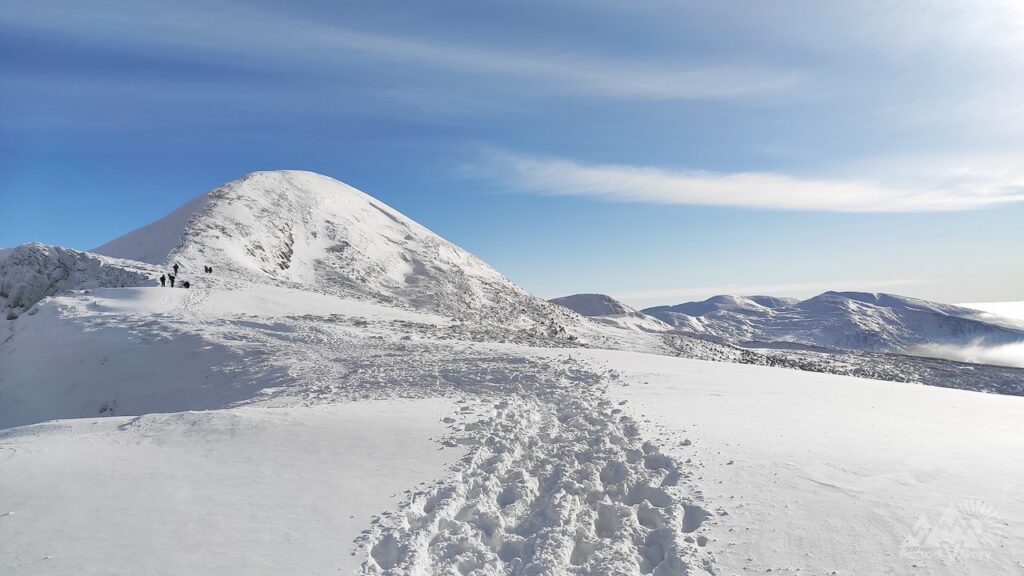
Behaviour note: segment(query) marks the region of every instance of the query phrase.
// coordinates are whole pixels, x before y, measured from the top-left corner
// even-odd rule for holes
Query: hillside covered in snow
[[[184,274],[206,281],[199,273],[203,266],[212,266],[217,278],[252,283],[267,283],[341,295],[354,295],[441,313],[451,317],[482,319],[508,325],[522,326],[545,324],[557,332],[570,315],[530,295],[476,257],[450,243],[371,196],[331,178],[304,171],[257,172],[196,197],[167,216],[93,250],[96,254],[160,265],[179,264]]]
[[[798,344],[858,351],[912,354],[926,346],[998,346],[1024,342],[1024,330],[996,324],[977,310],[888,294],[873,294],[854,292],[826,292],[812,298],[802,300],[756,296],[717,296],[704,301],[649,308],[642,311],[680,329],[718,337],[746,345]]]
[[[569,309],[596,322],[619,328],[650,332],[663,332],[672,329],[669,325],[655,318],[640,312],[607,295],[601,294],[577,294],[569,296],[551,299],[550,302]]]
[[[194,575],[359,574],[559,575],[878,574],[988,575],[1020,570],[1024,517],[1016,482],[1024,472],[1012,455],[1023,451],[1024,370],[897,354],[923,342],[958,342],[978,336],[1011,342],[1017,332],[1007,323],[986,323],[978,311],[883,295],[830,293],[809,301],[727,297],[642,313],[603,295],[583,294],[546,302],[527,293],[478,259],[364,193],[322,175],[261,171],[201,195],[162,219],[89,252],[32,243],[0,251],[0,563],[6,576],[85,573]],[[178,287],[161,287],[156,278],[178,265]]]
[[[13,319],[42,299],[69,289],[154,285],[159,274],[158,268],[137,262],[114,259],[66,248],[35,243],[0,250],[0,310],[9,319]]]

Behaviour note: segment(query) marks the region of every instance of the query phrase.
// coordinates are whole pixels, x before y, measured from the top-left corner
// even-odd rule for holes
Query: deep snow
[[[1013,455],[1024,451],[1024,398],[982,394],[932,387],[690,360],[612,351],[579,351],[578,355],[621,373],[620,385],[611,387],[612,396],[628,402],[628,412],[650,420],[649,425],[666,451],[698,469],[694,490],[729,513],[709,531],[722,573],[841,574],[938,574],[979,575],[1024,573],[1024,503],[1019,494],[1024,462]],[[935,526],[950,509],[958,525],[923,530],[942,544],[907,542],[922,535],[920,519]],[[974,548],[961,531],[975,529],[981,539]]]
[[[434,484],[416,489],[398,511],[370,524],[356,542],[338,541],[338,548],[355,546],[362,571],[369,573],[445,573],[476,566],[485,573],[534,572],[642,574],[657,569],[666,574],[712,565],[713,559],[696,541],[696,529],[685,531],[688,496],[677,484],[683,467],[641,436],[639,427],[605,398],[603,374],[583,369],[567,355],[549,358],[525,353],[514,332],[468,327],[437,316],[335,296],[304,298],[297,290],[271,286],[235,293],[222,289],[125,288],[72,292],[38,304],[36,313],[17,319],[0,352],[0,393],[11,400],[0,414],[6,427],[58,417],[90,418],[203,408],[202,416],[174,416],[166,442],[185,455],[194,448],[189,439],[208,434],[194,420],[233,418],[240,406],[276,411],[284,428],[308,418],[301,408],[400,398],[448,398],[460,405],[442,419],[451,426],[444,438],[435,436],[435,450],[466,446],[468,455]],[[0,440],[0,447],[11,448],[12,494],[33,493],[33,460],[22,455],[19,438],[41,428],[22,425]],[[70,476],[103,477],[111,469],[103,458],[90,459]],[[339,443],[335,448],[311,447],[325,462],[349,458],[352,448]],[[14,547],[1,550],[5,560],[31,566],[31,553]],[[27,538],[53,547],[42,520],[29,526]],[[356,492],[336,496],[344,505],[333,514],[346,514],[362,505]],[[95,563],[87,544],[66,552],[69,562]],[[55,444],[74,443],[83,430],[76,424],[59,432]],[[188,491],[197,480],[169,473],[167,481]],[[122,574],[147,570],[148,561],[125,561]],[[315,559],[321,568],[336,565],[337,549]],[[79,486],[69,496],[93,500],[89,486]],[[277,496],[250,495],[256,508],[267,498],[280,509]],[[422,480],[393,469],[411,489]],[[181,504],[202,511],[207,502],[200,497]],[[239,462],[239,472],[263,465],[256,459]],[[67,351],[55,361],[46,361],[54,346]],[[158,463],[173,468],[187,465],[173,458]],[[550,346],[559,342],[531,339],[523,342]],[[244,539],[237,544],[244,550],[253,545]],[[231,442],[216,450],[233,450]],[[149,540],[137,544],[145,552]]]
[[[226,574],[332,574],[353,572],[361,561],[350,545],[380,512],[397,506],[406,490],[439,477],[463,452],[457,447],[440,450],[436,440],[447,426],[441,421],[455,410],[452,402],[441,400],[355,402],[310,408],[246,409],[59,421],[0,431],[0,561],[4,574],[58,575],[75,574],[221,575]]]

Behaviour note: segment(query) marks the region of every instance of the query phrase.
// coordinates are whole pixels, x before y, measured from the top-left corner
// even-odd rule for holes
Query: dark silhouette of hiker
[[[173,266],[174,274],[177,275],[179,267],[179,266],[176,262]]]
[[[183,287],[183,288],[187,289],[190,288],[190,282],[188,281],[184,281],[182,285]]]
[[[163,275],[161,275],[159,279],[160,281],[161,287],[165,287],[166,283],[166,277]]]
[[[209,273],[213,274],[213,269],[211,265],[209,268],[208,266],[209,272]]]
[[[175,284],[175,275],[171,274],[168,274],[168,278],[170,283],[170,287],[172,287],[173,288]]]

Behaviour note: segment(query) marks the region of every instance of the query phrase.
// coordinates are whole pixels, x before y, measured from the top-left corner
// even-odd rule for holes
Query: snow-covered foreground
[[[828,574],[1001,574],[1024,570],[1017,542],[1024,540],[1024,500],[1021,495],[1024,401],[1020,398],[761,367],[594,349],[527,346],[499,331],[457,324],[434,315],[279,287],[255,286],[245,290],[98,289],[53,297],[5,327],[0,357],[0,419],[8,429],[0,435],[0,562],[13,574],[67,573],[80,566],[111,574],[314,573],[357,570],[365,573],[594,574],[773,573]],[[33,425],[56,417],[79,419]]]
[[[622,374],[610,393],[654,432],[667,453],[693,463],[693,487],[710,503],[727,511],[708,532],[722,573],[843,574],[1024,574],[1024,499],[1020,491],[1024,470],[1024,402],[1022,398],[734,364],[722,364],[615,351],[573,351],[575,355]]]
[[[89,526],[110,521],[93,512],[110,484],[96,479],[123,474],[135,459],[148,462],[154,476],[166,468],[165,491],[182,490],[186,500],[175,507],[201,514],[211,504],[195,492],[206,476],[178,475],[180,469],[228,468],[235,477],[276,473],[259,457],[222,458],[220,453],[298,442],[310,461],[322,462],[320,480],[329,485],[359,449],[334,438],[350,433],[343,427],[308,431],[328,443],[307,443],[287,430],[306,427],[307,409],[340,406],[360,410],[368,398],[391,403],[397,398],[449,398],[459,405],[446,415],[432,414],[427,421],[449,424],[444,436],[422,427],[416,450],[464,446],[468,454],[431,485],[418,488],[399,508],[343,490],[331,497],[341,510],[392,512],[375,523],[364,522],[355,557],[365,573],[539,573],[680,574],[714,566],[701,532],[704,515],[680,484],[684,468],[645,439],[635,421],[606,399],[604,376],[563,355],[532,354],[501,328],[456,324],[439,317],[366,302],[257,285],[248,290],[131,288],[71,292],[49,299],[5,327],[0,357],[0,422],[11,427],[0,443],[14,457],[4,464],[10,489],[4,491],[2,521],[34,515],[29,511],[51,500],[76,509],[80,529],[113,546],[118,535]],[[207,412],[144,417],[137,422],[165,428],[158,454],[119,452],[118,442],[131,442],[137,426],[122,418],[94,423],[97,415],[135,415],[189,409],[213,409]],[[218,506],[212,507],[208,524],[191,524],[188,517],[143,508],[123,524],[138,532],[159,531],[165,522],[198,534],[220,530]],[[267,489],[227,498],[228,504],[280,510],[280,531],[304,533],[307,511],[290,508]],[[276,415],[278,432],[261,437],[244,427],[218,448],[202,437],[206,422],[216,431],[240,417],[261,419],[259,409]],[[354,543],[340,530],[329,530],[336,548],[324,548],[305,565],[331,570]],[[44,515],[19,529],[19,537],[49,549],[55,544],[54,517]],[[148,542],[129,541],[119,573],[147,572],[155,565],[145,558]],[[113,485],[122,493],[118,507],[155,498],[147,480]],[[384,452],[372,466],[389,468],[402,486],[413,490],[425,477],[387,464],[402,455]],[[38,549],[3,545],[0,559],[19,567],[18,574],[35,574],[35,568],[22,568]],[[373,414],[381,441],[406,442],[386,427],[405,414]],[[67,444],[99,445],[61,471]],[[39,462],[23,456],[25,437],[52,429],[37,446]],[[82,565],[100,566],[84,549],[67,555]],[[43,484],[33,465],[60,471]],[[364,476],[365,490],[393,493]],[[180,541],[168,544],[167,556],[187,550]],[[58,425],[30,423],[77,416]],[[173,563],[167,573],[195,573]],[[291,550],[280,553],[283,566],[290,562]],[[10,502],[6,494],[27,496]],[[241,572],[260,572],[257,564]]]
[[[395,507],[405,490],[441,477],[463,452],[460,448],[442,448],[432,439],[445,433],[443,419],[455,409],[449,400],[370,401],[309,408],[241,409],[60,421],[0,431],[0,564],[3,574],[147,574],[151,575],[294,574],[350,574],[362,561],[351,544],[379,513]]]

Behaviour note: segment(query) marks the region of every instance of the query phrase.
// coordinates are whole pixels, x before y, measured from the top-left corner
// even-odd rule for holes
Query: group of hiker
[[[178,274],[179,268],[179,264],[175,263],[172,267],[173,272],[169,272],[161,275],[159,279],[160,281],[161,287],[166,287],[168,281],[171,288],[175,287],[176,277]],[[210,266],[204,266],[204,273],[212,274],[214,269]],[[181,283],[181,287],[188,289],[192,285],[187,280]]]

